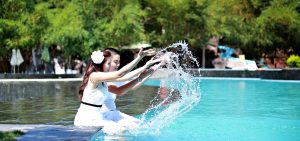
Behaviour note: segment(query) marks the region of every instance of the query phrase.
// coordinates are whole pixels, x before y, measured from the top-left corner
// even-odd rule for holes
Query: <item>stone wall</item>
[[[52,74],[24,74],[20,73],[18,74],[2,73],[4,74],[0,74],[0,79],[36,79],[53,78],[78,78],[82,77],[82,75],[76,74],[64,74],[60,75]]]
[[[274,69],[256,70],[252,71],[248,70],[240,70],[218,69],[200,69],[200,73],[199,74],[199,69],[188,69],[185,71],[196,77],[227,77],[248,78],[256,78],[267,79],[288,80],[300,80],[300,69]],[[78,78],[82,77],[82,75],[70,74],[61,75],[49,74],[0,74],[0,79],[34,79],[55,78]],[[154,75],[153,73],[152,78],[167,78],[177,74],[175,70],[158,70]]]
[[[300,69],[278,69],[258,70],[253,71],[247,70],[238,70],[218,69],[200,69],[200,74],[198,69],[188,69],[185,71],[196,77],[226,77],[245,78],[255,78],[266,79],[285,80],[300,80]],[[172,70],[167,71],[163,70],[159,70],[151,77],[156,78],[163,78],[163,77],[167,78],[175,74],[176,71]]]

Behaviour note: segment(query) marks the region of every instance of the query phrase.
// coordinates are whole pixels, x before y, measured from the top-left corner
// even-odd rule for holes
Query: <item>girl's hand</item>
[[[155,65],[154,65],[148,69],[139,74],[138,78],[139,77],[141,79],[142,79],[153,73],[160,67],[162,63],[160,63]],[[147,64],[149,61],[149,64],[151,64],[150,61],[152,60],[148,61]],[[155,60],[153,60],[151,61],[155,62]]]
[[[168,55],[164,55],[160,57],[161,59],[161,65],[167,65],[170,61],[170,59]]]
[[[154,72],[160,67],[162,63],[160,63],[155,65],[154,65],[148,69],[142,72],[139,76],[139,78],[143,78],[150,74]]]
[[[156,71],[159,67],[163,65],[164,64],[160,63],[155,65],[150,68],[151,70]]]
[[[138,56],[140,56],[142,58],[146,56],[153,56],[157,53],[156,52],[154,49],[150,49],[144,50],[144,48],[141,48],[139,51]]]
[[[147,68],[153,65],[154,64],[159,63],[157,62],[161,62],[161,58],[156,59],[152,58],[148,61],[147,62],[145,65],[146,67]]]

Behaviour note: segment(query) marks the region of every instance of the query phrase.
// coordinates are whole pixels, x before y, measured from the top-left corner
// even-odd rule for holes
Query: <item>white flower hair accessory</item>
[[[101,64],[104,59],[104,57],[103,52],[99,51],[94,51],[91,56],[92,62],[93,60],[93,63],[97,64]]]

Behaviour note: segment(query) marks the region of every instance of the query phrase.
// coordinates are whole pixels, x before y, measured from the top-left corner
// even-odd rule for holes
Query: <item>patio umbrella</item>
[[[37,71],[37,63],[36,56],[35,49],[32,49],[32,61],[34,68],[35,71]]]
[[[15,66],[18,66],[18,71],[19,69],[19,65],[23,63],[24,61],[19,49],[15,50],[17,49],[13,49],[12,52],[12,56],[10,62],[11,66],[13,66],[13,71],[15,75]]]
[[[47,47],[46,46],[43,50],[41,57],[42,61],[46,62],[47,63],[51,62],[50,61],[50,56],[49,51]]]
[[[41,55],[41,59],[43,62],[44,68],[43,72],[44,71],[45,74],[49,69],[48,67],[50,60],[50,56],[49,51],[47,47],[44,47],[44,48]]]

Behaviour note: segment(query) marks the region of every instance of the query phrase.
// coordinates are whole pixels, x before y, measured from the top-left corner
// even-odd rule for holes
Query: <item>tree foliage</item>
[[[238,47],[250,51],[263,51],[274,50],[277,48],[287,49],[292,48],[299,54],[300,20],[300,2],[297,0],[284,1],[280,0],[272,0],[268,1],[262,0],[180,0],[117,0],[113,1],[93,0],[88,1],[84,0],[9,0],[5,1],[0,1],[1,6],[0,13],[0,55],[6,55],[13,48],[17,48],[29,50],[33,48],[46,47],[56,45],[61,46],[65,57],[78,54],[82,56],[88,56],[92,50],[108,47],[120,47],[140,42],[148,42],[158,47],[163,47],[179,40],[186,40],[191,47],[198,48],[203,46],[211,35],[222,36],[226,39],[224,43],[234,47]]]

